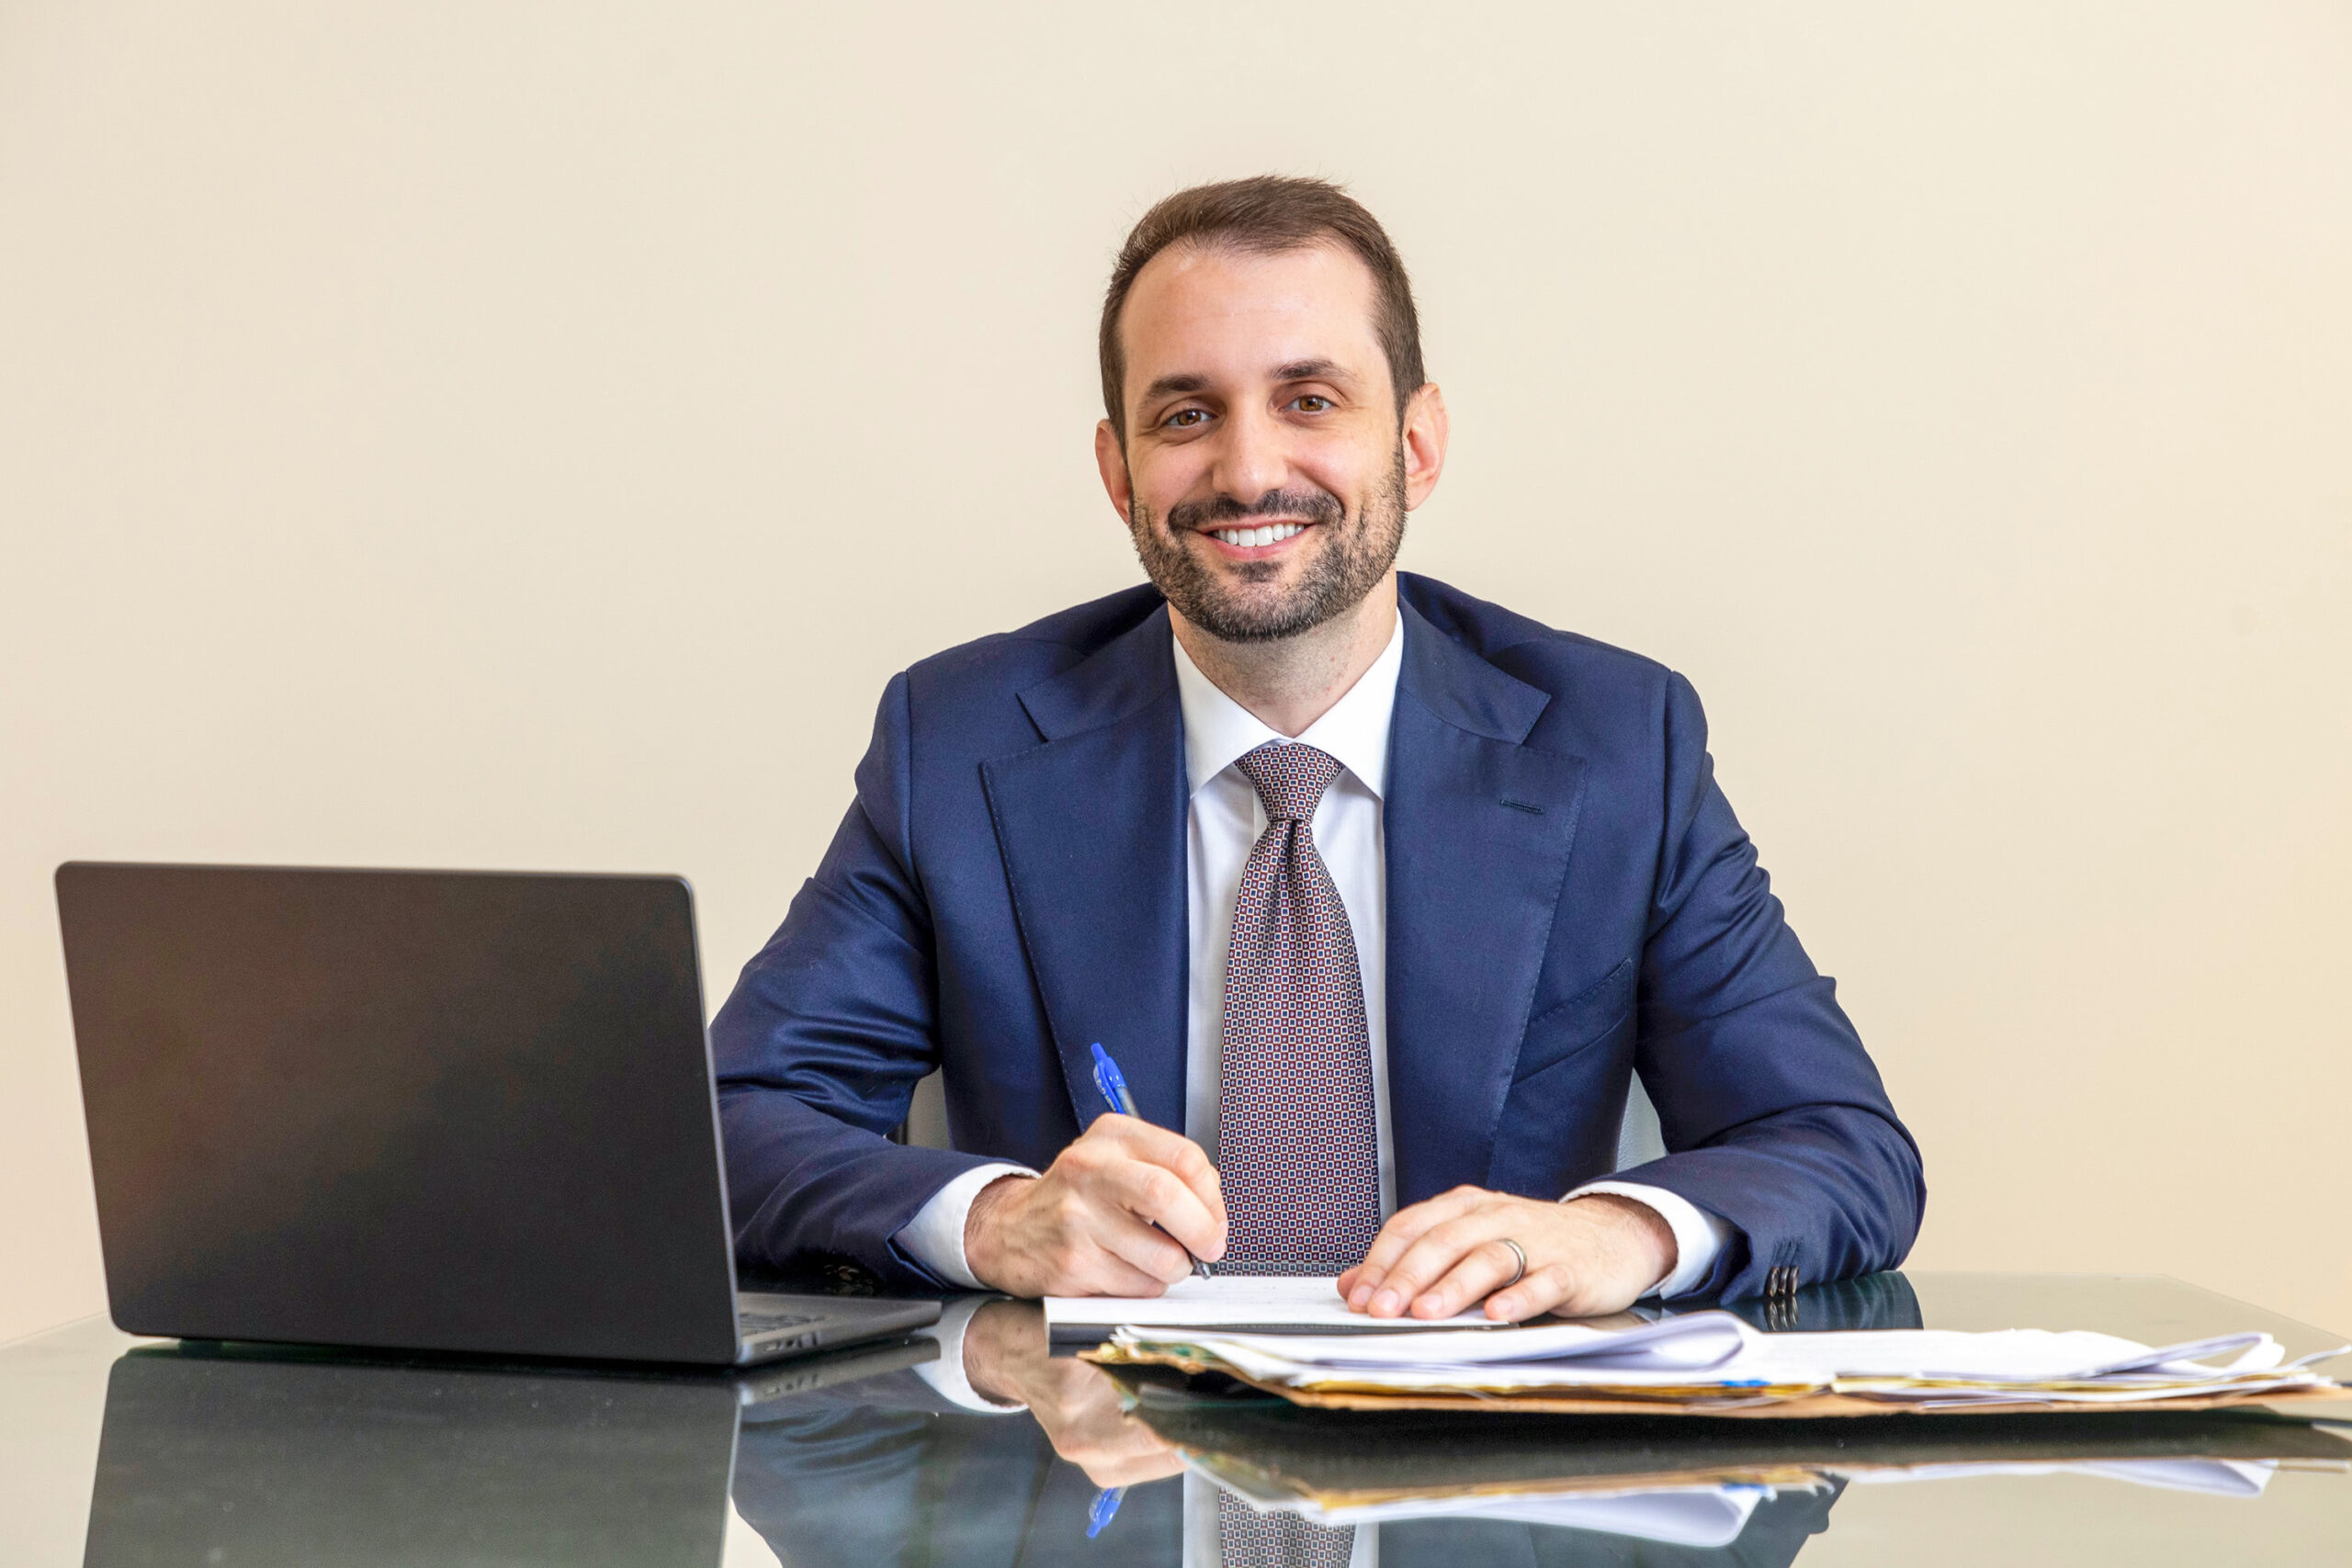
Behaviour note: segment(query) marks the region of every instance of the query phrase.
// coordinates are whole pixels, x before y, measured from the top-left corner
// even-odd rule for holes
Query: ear
[[[1132,502],[1133,485],[1120,438],[1108,419],[1098,422],[1095,433],[1095,454],[1102,480],[1111,502],[1123,519],[1132,526]]]
[[[1419,507],[1435,489],[1444,466],[1450,434],[1450,421],[1441,389],[1435,382],[1422,384],[1409,398],[1402,417],[1400,437],[1405,461],[1408,510]]]

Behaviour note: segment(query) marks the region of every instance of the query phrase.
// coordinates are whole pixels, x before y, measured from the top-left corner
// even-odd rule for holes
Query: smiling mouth
[[[1204,535],[1230,547],[1242,548],[1261,547],[1283,542],[1305,531],[1309,525],[1285,522],[1249,527],[1223,527],[1200,529]]]

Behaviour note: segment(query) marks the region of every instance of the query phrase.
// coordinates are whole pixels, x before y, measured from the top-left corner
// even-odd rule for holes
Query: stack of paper
[[[1368,1408],[1453,1408],[1466,1404],[1550,1410],[1812,1415],[2009,1408],[2196,1408],[2262,1399],[2343,1397],[2342,1388],[2311,1369],[2334,1351],[2282,1365],[2283,1350],[2269,1336],[2254,1332],[2158,1348],[2101,1334],[2025,1329],[1991,1333],[1916,1330],[1761,1335],[1732,1314],[1710,1311],[1617,1331],[1577,1325],[1374,1334],[1260,1334],[1123,1325],[1093,1359],[1221,1372],[1302,1404]]]

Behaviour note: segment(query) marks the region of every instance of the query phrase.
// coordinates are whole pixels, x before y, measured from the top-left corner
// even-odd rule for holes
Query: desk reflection
[[[1183,1451],[1216,1458],[1220,1481],[1254,1465],[1281,1464],[1320,1443],[1343,1454],[1377,1454],[1397,1483],[1457,1473],[1464,1430],[1300,1411],[1276,1402],[1169,1399],[1122,1408],[1136,1393],[1086,1362],[1051,1355],[1042,1316],[1033,1305],[995,1302],[975,1313],[963,1339],[964,1364],[978,1393],[1026,1404],[1029,1415],[978,1413],[916,1372],[899,1373],[754,1409],[743,1426],[733,1492],[738,1510],[786,1562],[803,1568],[898,1562],[951,1565],[1127,1562],[1178,1568],[1186,1561]],[[1671,1565],[1786,1565],[1826,1523],[1842,1483],[1807,1474],[1798,1485],[1644,1483],[1609,1495],[1544,1499],[1519,1509],[1577,1521],[1464,1516],[1454,1500],[1408,1501],[1374,1523],[1381,1568],[1460,1568],[1464,1562]],[[1900,1280],[1821,1304],[1840,1326],[1916,1326],[1917,1304]],[[1522,1447],[1537,1429],[1516,1416],[1476,1429],[1488,1464]],[[1097,1540],[1088,1539],[1089,1516],[1100,1486],[1125,1487],[1119,1512]]]
[[[243,1565],[507,1563],[642,1564],[712,1568],[720,1562],[738,1397],[731,1384],[193,1354],[155,1348],[128,1352],[111,1369],[85,1556],[87,1568],[172,1563]]]
[[[1933,1518],[1929,1495],[1969,1479],[2062,1471],[2099,1480],[2098,1514],[2159,1489],[2255,1499],[2281,1470],[2345,1471],[2346,1441],[2314,1425],[2251,1410],[2163,1416],[1885,1416],[1793,1422],[1313,1411],[1139,1368],[1111,1375],[1051,1353],[1035,1307],[1000,1301],[973,1310],[949,1366],[935,1337],[849,1351],[733,1381],[434,1363],[397,1364],[146,1348],[120,1357],[110,1374],[85,1562],[106,1568],[135,1564],[730,1564],[729,1504],[788,1568],[1187,1562],[1186,1528],[1221,1484],[1263,1506],[1374,1529],[1380,1568],[1466,1568],[1466,1564],[1787,1564],[1858,1491],[1904,1493],[1905,1517]],[[1916,1327],[1918,1307],[1901,1279],[1885,1277],[1758,1310],[1770,1328]],[[2249,1515],[2195,1515],[2196,1528],[2250,1543],[2271,1513],[2267,1500]],[[1091,1541],[1088,1518],[1102,1484],[1127,1488],[1115,1517]],[[997,1415],[971,1408],[975,1391],[1028,1407]]]

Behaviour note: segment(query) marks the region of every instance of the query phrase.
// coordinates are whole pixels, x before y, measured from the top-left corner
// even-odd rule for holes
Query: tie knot
[[[1323,794],[1341,770],[1342,764],[1333,756],[1307,745],[1269,741],[1238,758],[1235,764],[1255,787],[1271,821],[1310,820]]]

